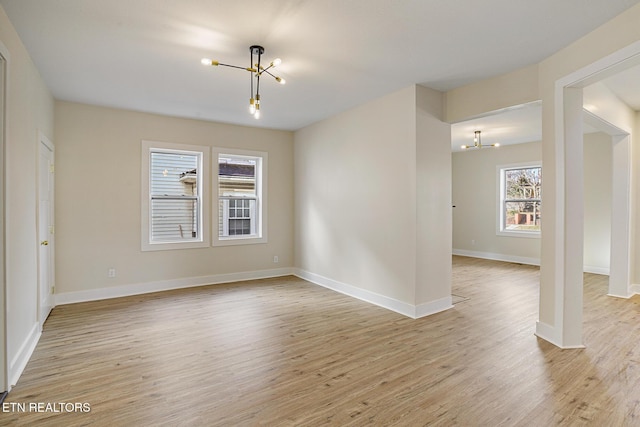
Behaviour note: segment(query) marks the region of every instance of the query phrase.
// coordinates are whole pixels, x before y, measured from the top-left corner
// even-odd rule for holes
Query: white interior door
[[[39,247],[39,323],[43,325],[53,307],[54,269],[54,224],[53,220],[54,198],[54,149],[53,145],[44,135],[40,135],[39,154],[39,182],[38,225]]]
[[[0,326],[0,401],[3,394],[9,389],[7,378],[8,366],[6,354],[7,328],[6,316],[5,271],[5,247],[4,238],[5,216],[5,197],[4,188],[5,184],[4,167],[5,162],[4,153],[5,140],[4,142],[5,104],[6,71],[7,63],[6,58],[8,53],[0,42],[0,322],[3,326]]]

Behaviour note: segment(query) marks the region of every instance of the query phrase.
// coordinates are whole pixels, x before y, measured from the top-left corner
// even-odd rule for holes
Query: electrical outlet
[[[273,257],[273,261],[274,263],[278,263],[279,262],[279,258],[277,255]]]
[[[108,277],[111,278],[115,278],[116,276],[116,269],[114,268],[109,268],[108,271]]]

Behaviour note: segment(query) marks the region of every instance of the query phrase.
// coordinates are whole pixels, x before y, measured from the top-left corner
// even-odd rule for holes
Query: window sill
[[[267,243],[267,237],[225,237],[223,238],[216,238],[213,243],[213,246],[223,246],[242,245],[246,245]]]
[[[189,241],[187,242],[167,242],[143,243],[141,249],[143,252],[148,251],[175,250],[191,249],[200,248],[205,248],[210,247],[210,243],[207,241]]]
[[[536,238],[538,239],[542,236],[540,231],[512,231],[501,230],[503,231],[497,231],[495,235],[505,237],[526,238]]]

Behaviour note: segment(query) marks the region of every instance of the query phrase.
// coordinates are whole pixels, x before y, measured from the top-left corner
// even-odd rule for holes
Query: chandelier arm
[[[252,68],[238,66],[227,64],[222,63],[218,63],[219,66],[223,66],[233,68],[245,70],[252,72],[256,71]]]
[[[275,79],[279,78],[271,73],[272,72],[266,71],[269,69],[264,69],[263,72],[265,72],[269,75],[273,77]]]

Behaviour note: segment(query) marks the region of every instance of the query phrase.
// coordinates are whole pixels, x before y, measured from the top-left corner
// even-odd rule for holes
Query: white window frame
[[[213,246],[222,246],[256,244],[267,243],[267,223],[268,201],[267,189],[268,187],[268,156],[267,152],[225,148],[214,148],[212,154],[212,176],[214,177],[212,188],[213,197],[212,206],[212,215],[213,233],[212,242]],[[220,236],[218,226],[220,222],[219,213],[219,183],[218,179],[219,173],[219,155],[229,155],[239,157],[257,158],[256,171],[256,221],[254,226],[252,223],[252,232],[255,225],[255,233],[251,235]]]
[[[542,162],[538,161],[528,162],[500,165],[496,166],[497,174],[497,204],[496,227],[496,234],[499,236],[528,238],[540,238],[541,234],[541,230],[523,231],[525,230],[509,230],[504,228],[505,220],[505,171],[516,169],[540,168],[542,172]]]
[[[141,171],[141,251],[148,251],[186,249],[210,247],[210,208],[211,204],[209,195],[210,171],[210,147],[163,142],[142,140],[141,147],[142,166]],[[150,160],[152,152],[158,152],[195,155],[199,156],[198,175],[198,195],[199,207],[198,230],[201,230],[200,235],[197,239],[179,242],[173,241],[151,241],[151,227]]]

